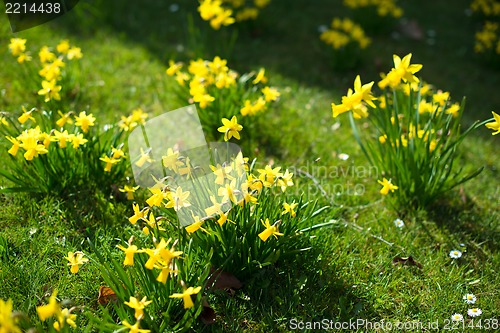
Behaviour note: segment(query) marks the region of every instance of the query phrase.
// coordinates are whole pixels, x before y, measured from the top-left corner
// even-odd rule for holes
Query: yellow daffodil
[[[376,108],[375,104],[372,102],[377,99],[372,94],[371,90],[374,83],[374,81],[371,82],[366,84],[362,85],[361,80],[359,75],[357,75],[354,82],[354,93],[358,93],[361,95],[361,99],[373,108]]]
[[[492,135],[495,135],[500,133],[500,115],[494,112],[492,112],[494,119],[493,117],[493,122],[492,122],[485,124],[486,127],[497,132],[493,132]]]
[[[69,51],[70,47],[69,41],[67,40],[62,40],[56,47],[57,52],[64,54],[65,54]]]
[[[48,153],[48,151],[43,144],[39,144],[36,138],[31,136],[22,140],[22,142],[20,145],[21,149],[22,148],[26,151],[24,155],[25,159],[29,161],[33,160],[33,158],[38,156],[40,154],[44,154]]]
[[[59,147],[62,148],[66,148],[69,141],[70,143],[72,138],[69,134],[67,130],[65,130],[62,132],[55,130],[53,133],[53,139],[59,143]]]
[[[143,167],[145,163],[153,163],[154,161],[150,156],[150,149],[148,149],[145,153],[144,151],[141,147],[140,149],[141,155],[137,161],[136,160],[135,165],[139,167]]]
[[[23,113],[22,115],[18,117],[18,121],[22,124],[24,124],[27,120],[31,120],[31,121],[35,122],[35,118],[31,115],[34,110],[35,109],[29,110],[31,111],[26,111],[25,107],[23,105],[22,107]]]
[[[283,205],[284,211],[282,211],[282,215],[289,213],[292,217],[294,217],[296,216],[296,212],[295,209],[298,205],[299,204],[294,202],[290,204],[289,204],[285,202]]]
[[[66,123],[72,124],[73,122],[74,121],[70,118],[73,113],[74,112],[69,112],[65,114],[63,114],[59,109],[58,114],[59,114],[61,118],[56,121],[56,125],[59,127],[63,127]]]
[[[234,137],[239,140],[240,136],[239,132],[243,129],[242,125],[238,124],[236,116],[233,116],[230,121],[226,118],[222,118],[222,120],[223,126],[219,127],[218,130],[219,132],[224,133],[224,140],[227,141],[233,137]]]
[[[418,83],[419,80],[414,74],[421,70],[423,66],[420,64],[410,64],[412,54],[410,53],[401,59],[398,55],[393,55],[394,67],[386,76],[386,81],[382,80],[379,84],[380,87],[383,88],[388,85],[393,88],[397,86],[401,81],[405,82],[414,83]]]
[[[134,317],[137,319],[142,318],[144,312],[144,308],[151,303],[153,302],[151,300],[147,302],[147,297],[145,296],[139,301],[138,299],[132,296],[131,295],[128,302],[124,302],[124,304],[135,310]]]
[[[263,68],[261,68],[258,72],[255,78],[252,82],[255,85],[259,83],[263,83],[263,84],[267,83],[267,78],[265,76],[265,69]]]
[[[17,138],[15,138],[7,136],[6,138],[13,144],[11,148],[7,152],[13,156],[16,156],[21,143],[19,142]]]
[[[185,310],[194,306],[194,304],[191,298],[191,295],[195,295],[199,293],[201,289],[201,287],[195,287],[197,288],[190,287],[186,289],[181,293],[175,293],[169,296],[171,298],[182,298],[183,300]]]
[[[40,306],[37,307],[37,312],[40,319],[40,320],[44,321],[50,317],[58,314],[61,312],[61,308],[59,303],[58,303],[56,298],[57,296],[57,290],[54,290],[51,296],[50,296],[48,304]]]
[[[76,135],[72,134],[70,135],[73,148],[75,149],[79,148],[79,146],[83,145],[88,142],[88,140],[84,138],[82,133],[80,133]]]
[[[79,59],[80,59],[84,56],[83,55],[81,51],[81,48],[77,47],[73,47],[69,49],[66,56],[67,56],[68,60]]]
[[[222,198],[221,201],[224,202],[231,200],[230,201],[236,204],[238,201],[236,198],[236,194],[240,193],[239,192],[236,188],[236,180],[234,180],[229,183],[227,183],[223,186],[218,189],[218,196]]]
[[[176,190],[171,192],[172,198],[173,203],[174,201],[174,209],[177,211],[184,207],[188,207],[191,205],[188,201],[187,199],[188,199],[190,195],[190,191],[183,191],[181,187],[180,186],[176,188]]]
[[[176,62],[172,60],[169,60],[169,66],[166,71],[166,74],[170,76],[173,76],[177,74],[181,69],[183,65],[181,62]]]
[[[71,327],[76,328],[77,326],[75,321],[77,316],[74,314],[70,313],[69,309],[65,308],[60,311],[56,316],[57,321],[53,323],[53,328],[54,326],[55,330],[59,332],[64,326],[66,324],[70,325]]]
[[[69,261],[68,266],[71,266],[70,271],[74,274],[78,273],[79,269],[79,267],[89,260],[88,258],[84,258],[85,254],[84,253],[80,251],[75,251],[77,252],[68,252],[68,256],[64,258]]]
[[[278,223],[273,224],[275,225],[270,225],[269,219],[267,217],[265,221],[265,222],[261,220],[262,224],[264,225],[265,229],[263,232],[259,233],[258,237],[263,241],[265,242],[271,236],[275,236],[273,237],[277,238],[277,236],[281,236],[285,235],[283,233],[279,233],[277,226]]]
[[[106,163],[106,165],[104,169],[105,172],[111,172],[111,169],[113,165],[121,161],[120,159],[116,159],[112,157],[106,156],[108,155],[102,155],[104,156],[100,157],[100,160]]]
[[[122,323],[122,325],[129,329],[129,333],[150,333],[151,331],[147,329],[141,329],[139,326],[140,321],[138,321],[133,325],[129,324],[127,320],[123,320]]]
[[[56,55],[50,51],[49,47],[47,46],[43,46],[40,50],[38,54],[39,56],[40,62],[43,64],[51,62],[56,59]]]
[[[10,43],[8,47],[10,51],[13,56],[18,56],[26,50],[26,39],[18,38],[11,38],[10,41]]]
[[[261,90],[264,95],[266,103],[267,102],[275,101],[279,98],[280,94],[276,88],[274,88],[266,86]]]
[[[274,184],[274,183],[276,179],[280,174],[281,167],[272,168],[270,165],[266,165],[264,169],[256,169],[259,173],[259,179],[263,182],[264,186],[269,187]]]
[[[28,62],[32,60],[32,58],[29,53],[22,53],[18,56],[17,61],[18,63],[22,64],[26,62]]]
[[[286,189],[294,185],[292,178],[293,177],[293,173],[290,173],[287,168],[284,174],[278,173],[277,178],[277,187],[278,185],[281,189],[284,193]]]
[[[392,184],[391,180],[388,180],[384,177],[382,181],[378,180],[378,183],[382,185],[383,187],[380,191],[381,194],[386,195],[390,192],[389,191],[393,192],[398,189],[398,186]]]
[[[127,200],[134,200],[134,193],[138,188],[139,190],[139,186],[134,187],[132,186],[124,185],[124,187],[119,189],[120,192],[126,193],[127,197]]]
[[[178,151],[174,151],[172,148],[168,148],[167,151],[167,155],[162,156],[162,160],[163,166],[177,173],[179,172],[178,168],[183,164],[179,159],[179,153]]]
[[[123,264],[125,266],[133,266],[134,264],[134,255],[137,253],[144,252],[141,250],[139,250],[137,246],[132,244],[129,241],[128,247],[126,248],[121,245],[116,245],[118,246],[116,247],[125,252],[125,258]]]
[[[0,332],[11,333],[22,333],[21,329],[17,325],[17,318],[13,316],[13,304],[10,298],[6,301],[0,298]]]
[[[151,270],[157,265],[157,262],[161,261],[164,266],[168,266],[171,260],[180,256],[184,252],[180,251],[175,251],[172,246],[170,250],[166,248],[171,240],[166,241],[162,238],[158,244],[156,245],[154,249],[143,249],[148,254],[149,258],[145,264],[144,267]]]
[[[44,102],[48,102],[53,99],[56,100],[61,100],[60,94],[59,93],[62,88],[61,86],[57,85],[57,83],[55,79],[49,81],[43,80],[42,83],[42,87],[43,88],[38,91],[38,95],[42,95],[45,96]]]
[[[88,132],[90,127],[94,126],[96,118],[91,114],[87,115],[85,111],[81,111],[78,116],[75,117],[75,125],[81,128],[84,133]]]
[[[132,224],[136,224],[139,219],[144,218],[145,214],[147,214],[148,210],[142,210],[140,209],[138,204],[133,204],[133,207],[134,215],[129,218],[129,222]]]

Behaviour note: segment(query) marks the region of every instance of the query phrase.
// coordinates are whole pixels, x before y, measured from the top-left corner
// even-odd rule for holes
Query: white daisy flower
[[[459,322],[463,321],[463,316],[461,314],[457,313],[456,313],[451,316],[451,320],[454,322]]]
[[[473,309],[468,309],[468,312],[467,312],[470,317],[476,317],[481,315],[482,314],[482,310],[478,308],[471,308]]]
[[[473,294],[466,294],[463,298],[467,304],[474,304],[476,301],[476,296]]]
[[[449,255],[452,259],[457,259],[461,257],[462,256],[462,252],[458,250],[452,250]]]
[[[394,220],[394,223],[396,227],[400,228],[404,227],[405,223],[404,225],[404,221],[398,218]]]

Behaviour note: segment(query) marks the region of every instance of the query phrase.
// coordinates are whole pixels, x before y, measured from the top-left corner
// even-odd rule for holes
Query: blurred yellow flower
[[[378,183],[382,185],[383,187],[380,191],[381,194],[386,195],[390,192],[389,191],[393,192],[398,189],[398,186],[392,184],[391,180],[388,180],[384,177],[382,181],[378,180]]]
[[[8,47],[10,51],[13,56],[18,56],[26,50],[26,39],[18,38],[11,38],[10,41],[10,43]]]
[[[261,68],[258,72],[255,78],[252,82],[255,85],[259,83],[263,83],[263,84],[267,83],[267,78],[265,76],[265,69],[263,68]]]
[[[74,121],[70,118],[73,113],[74,112],[69,112],[65,114],[63,114],[59,109],[58,114],[62,117],[56,121],[56,125],[59,127],[63,127],[66,123],[72,124],[73,122]]]
[[[18,121],[22,124],[24,124],[27,120],[31,120],[34,122],[35,122],[35,118],[32,117],[31,114],[32,113],[34,109],[30,110],[31,111],[26,111],[25,107],[23,105],[22,107],[23,113],[22,115],[18,117]]]
[[[284,210],[282,211],[282,215],[289,213],[292,217],[294,217],[296,216],[296,212],[295,209],[298,205],[299,204],[294,202],[290,204],[289,204],[285,202],[284,201],[283,206]]]
[[[128,302],[124,302],[124,304],[135,310],[134,316],[137,320],[138,319],[142,318],[144,312],[144,308],[151,303],[153,302],[151,300],[147,302],[147,297],[145,296],[139,301],[138,299],[132,296],[131,295]]]
[[[142,250],[138,250],[137,246],[130,243],[130,241],[127,248],[126,248],[121,245],[116,245],[118,246],[116,247],[125,252],[125,258],[123,264],[125,266],[133,266],[134,264],[134,256],[136,253],[143,252]]]
[[[38,54],[39,56],[40,62],[43,64],[50,62],[56,59],[56,55],[52,52],[50,50],[48,46],[43,46],[40,50]]]
[[[0,297],[0,332],[11,333],[22,333],[21,329],[17,325],[17,318],[13,316],[13,308],[12,299],[9,298],[6,302]]]
[[[38,95],[44,95],[45,97],[44,102],[48,102],[53,99],[56,100],[61,100],[60,94],[59,93],[62,87],[58,85],[57,84],[56,79],[48,81],[44,80],[42,82],[42,87],[43,88],[38,91]]]
[[[67,55],[68,60],[76,59],[80,59],[84,56],[83,55],[81,51],[81,48],[77,47],[73,47],[68,50]]]
[[[199,293],[201,289],[201,287],[195,287],[197,288],[190,287],[186,289],[181,293],[175,293],[169,296],[171,298],[182,298],[183,300],[185,310],[194,306],[194,304],[191,298],[191,295],[195,295]]]
[[[61,312],[61,308],[59,303],[58,303],[56,298],[57,296],[57,290],[54,290],[51,296],[50,296],[48,304],[40,306],[37,307],[37,312],[39,317],[41,321],[44,321],[50,317],[58,314]]]
[[[129,218],[129,222],[132,224],[136,224],[139,219],[144,218],[145,214],[147,214],[148,210],[141,210],[138,204],[133,204],[133,207],[134,215]]]
[[[138,188],[139,190],[139,186],[134,186],[136,187],[125,185],[124,186],[124,187],[119,189],[120,192],[126,193],[127,199],[128,200],[134,200],[134,193]]]
[[[130,333],[150,333],[151,331],[147,329],[143,329],[139,328],[139,325],[140,321],[138,321],[133,325],[129,324],[127,320],[123,320],[122,323],[126,328],[128,328]]]
[[[87,133],[90,127],[94,126],[94,125],[96,118],[91,114],[87,115],[85,111],[81,111],[78,116],[75,117],[76,123],[75,121],[75,125],[81,128],[84,133]]]
[[[493,132],[492,135],[495,135],[500,133],[500,115],[494,112],[492,112],[494,118],[493,120],[495,121],[485,124],[486,127],[497,132]]]
[[[64,54],[65,54],[69,51],[70,47],[69,41],[67,40],[62,40],[56,47],[57,52]]]
[[[267,102],[275,101],[279,98],[280,94],[276,88],[272,88],[267,86],[262,89],[262,93],[264,94],[265,100]]]
[[[120,162],[120,159],[116,159],[112,157],[106,156],[108,155],[102,155],[104,156],[100,157],[100,160],[106,163],[106,165],[104,169],[105,172],[111,172],[112,166],[117,163]]]

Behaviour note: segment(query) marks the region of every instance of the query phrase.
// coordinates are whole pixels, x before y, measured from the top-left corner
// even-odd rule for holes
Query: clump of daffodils
[[[374,7],[378,15],[382,17],[391,16],[395,18],[400,18],[403,14],[402,8],[397,5],[397,0],[343,0],[344,5],[352,9],[355,9],[369,7]]]
[[[473,12],[482,14],[485,16],[500,16],[500,2],[497,0],[473,0],[470,5],[470,7]]]
[[[204,129],[208,134],[212,134],[211,140],[219,137],[216,130],[222,118],[230,119],[234,116],[254,116],[265,112],[274,103],[279,100],[280,94],[277,88],[267,85],[268,79],[263,68],[258,71],[241,75],[227,66],[227,61],[217,56],[212,60],[192,60],[187,64],[171,60],[165,74],[173,77],[178,85],[177,94],[182,104],[189,103],[195,103],[198,107],[200,119]],[[236,101],[228,104],[227,101]]]
[[[59,110],[55,112],[33,108],[28,109],[23,106],[21,112],[13,114],[4,113],[1,117],[0,129],[1,139],[9,144],[7,150],[10,157],[2,173],[12,184],[18,190],[56,194],[69,193],[80,190],[85,187],[105,186],[120,182],[125,177],[126,167],[124,162],[127,158],[124,148],[124,136],[134,127],[144,123],[147,116],[141,109],[135,110],[129,117],[123,117],[121,122],[115,126],[108,125],[108,130],[101,134],[98,126],[96,117],[91,113],[84,111],[77,112],[73,111],[63,112]],[[72,166],[68,166],[68,160]]]
[[[58,332],[65,327],[69,326],[73,328],[77,328],[76,321],[75,323],[77,315],[71,312],[75,309],[62,308],[60,303],[57,299],[57,292],[55,289],[49,299],[48,303],[37,307],[37,312],[39,317],[42,322],[50,320],[53,322],[52,327]]]
[[[62,86],[61,82],[67,74],[65,70],[67,63],[73,61],[81,59],[83,55],[80,48],[70,44],[68,40],[63,40],[54,47],[44,46],[39,50],[38,55],[39,60],[38,69],[38,74],[41,78],[40,86],[37,93],[44,98],[44,102],[57,101],[61,101],[61,94]],[[20,38],[11,38],[9,46],[8,46],[11,53],[17,60],[21,64],[33,62],[33,58],[31,52],[27,51],[26,46],[27,40]]]
[[[499,24],[495,22],[486,21],[482,29],[475,34],[475,40],[474,51],[477,53],[493,53],[500,56],[500,51]]]
[[[382,172],[383,179],[378,181],[382,187],[380,191],[382,195],[393,196],[400,207],[423,206],[429,205],[438,197],[446,193],[452,188],[476,176],[481,169],[466,175],[459,170],[449,170],[457,155],[456,148],[470,131],[484,124],[491,129],[495,129],[495,123],[477,122],[462,133],[460,121],[464,108],[462,104],[451,101],[449,92],[438,90],[420,80],[416,75],[422,68],[422,64],[411,64],[411,53],[402,58],[394,54],[394,67],[387,73],[381,75],[382,79],[376,84],[383,92],[377,96],[373,91],[374,81],[363,84],[359,75],[355,79],[353,88],[349,88],[339,104],[332,103],[333,118],[343,114],[349,114],[355,138],[370,162]],[[355,119],[366,121],[371,125],[360,131]]]
[[[201,0],[198,10],[202,19],[209,22],[211,26],[214,30],[218,30],[223,26],[228,26],[235,23],[250,20],[255,20],[258,16],[260,11],[269,4],[270,0]]]
[[[211,145],[211,159],[204,164],[188,151],[183,151],[176,147],[167,148],[161,156],[151,147],[151,153],[156,159],[143,164],[138,174],[147,179],[151,179],[147,189],[149,193],[144,204],[133,204],[133,214],[128,220],[146,235],[153,235],[155,239],[165,238],[172,234],[180,234],[179,243],[192,241],[194,246],[203,249],[213,248],[213,255],[211,261],[213,267],[227,269],[241,276],[247,276],[264,265],[272,264],[281,256],[287,255],[300,248],[300,231],[311,215],[314,204],[308,205],[305,198],[291,194],[294,184],[293,173],[283,167],[270,164],[255,168],[255,161],[251,165],[239,150],[226,151],[227,143],[221,143],[216,146]],[[236,117],[230,120],[226,119],[218,131],[228,140],[232,137],[239,137],[240,129]],[[125,261],[130,264],[133,260],[129,258]],[[168,269],[165,264],[160,268]],[[130,246],[126,251],[133,251]],[[150,260],[150,268],[154,266]]]
[[[331,24],[331,28],[324,31],[320,34],[320,39],[327,44],[332,46],[336,50],[344,48],[349,44],[356,44],[359,48],[364,49],[371,43],[371,39],[366,36],[364,31],[361,26],[355,23],[351,20],[347,18],[342,19],[338,18],[334,18]]]

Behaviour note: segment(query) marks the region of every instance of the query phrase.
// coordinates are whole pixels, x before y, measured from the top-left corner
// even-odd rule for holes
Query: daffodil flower
[[[398,186],[392,184],[391,180],[388,180],[384,177],[382,181],[378,180],[378,183],[382,185],[383,186],[381,190],[380,191],[381,194],[386,195],[390,192],[389,191],[393,192],[398,189]]]
[[[88,258],[84,258],[85,254],[80,251],[76,251],[78,252],[68,252],[68,256],[64,258],[69,261],[68,266],[71,266],[70,270],[72,274],[74,274],[78,273],[79,269],[79,267],[89,260]]]
[[[151,301],[146,301],[147,297],[145,296],[140,300],[132,296],[131,295],[128,302],[124,302],[124,304],[135,310],[134,317],[137,319],[142,318],[144,312],[144,308],[151,303],[153,302]]]
[[[492,112],[494,118],[492,119],[495,121],[485,124],[486,127],[497,132],[493,132],[492,135],[495,135],[500,133],[500,115],[494,112]]]
[[[271,226],[268,218],[266,218],[265,223],[261,221],[265,228],[266,228],[263,232],[259,233],[258,237],[263,241],[265,242],[271,236],[275,236],[273,237],[277,238],[277,236],[282,236],[285,234],[278,232],[277,224],[279,224],[279,221],[272,225]]]
[[[194,304],[191,298],[191,295],[195,295],[199,293],[201,289],[201,287],[195,287],[197,288],[190,287],[186,289],[181,293],[175,293],[169,296],[171,298],[182,298],[184,303],[184,308],[186,309],[190,308],[194,306]]]

